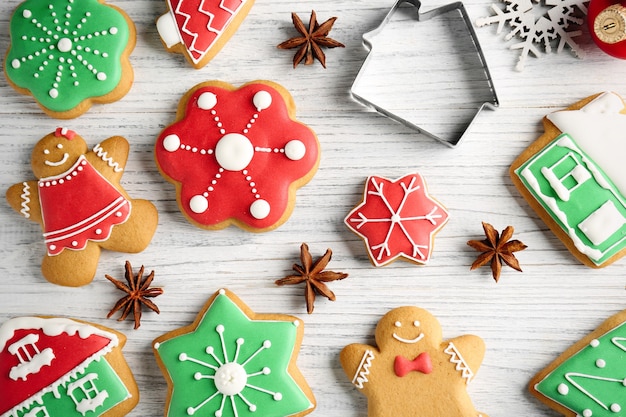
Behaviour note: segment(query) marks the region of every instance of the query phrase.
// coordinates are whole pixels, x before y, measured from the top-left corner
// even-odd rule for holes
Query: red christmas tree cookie
[[[175,185],[180,210],[190,222],[204,229],[220,229],[233,224],[250,231],[261,232],[275,229],[287,220],[294,206],[296,189],[310,180],[316,171],[319,163],[320,151],[317,137],[309,127],[295,120],[295,108],[292,98],[283,87],[268,81],[255,81],[237,88],[222,82],[214,81],[200,84],[191,89],[181,100],[176,122],[165,128],[158,137],[155,147],[156,162],[163,176]]]
[[[157,28],[163,43],[168,51],[182,53],[194,68],[199,69],[205,66],[222,48],[225,44],[234,34],[252,7],[254,0],[166,0],[169,11],[157,20]]]

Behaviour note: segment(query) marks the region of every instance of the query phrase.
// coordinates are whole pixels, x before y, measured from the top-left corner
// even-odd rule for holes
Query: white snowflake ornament
[[[587,13],[587,0],[502,0],[506,5],[503,9],[496,4],[490,5],[494,15],[477,19],[476,24],[480,27],[496,23],[498,24],[496,33],[500,34],[507,23],[510,29],[504,39],[508,41],[515,37],[521,41],[510,46],[511,49],[522,49],[515,69],[519,71],[523,70],[529,52],[536,57],[542,56],[538,46],[542,45],[545,52],[550,54],[556,46],[556,53],[560,53],[567,44],[574,55],[582,59],[584,52],[573,39],[582,34],[581,30],[568,30],[570,25],[579,26],[583,24],[583,18]],[[547,8],[547,12],[542,12]]]

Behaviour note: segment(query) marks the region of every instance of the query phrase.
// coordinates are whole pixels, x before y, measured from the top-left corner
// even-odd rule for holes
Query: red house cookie
[[[136,405],[139,399],[138,389],[132,374],[122,355],[121,351],[126,339],[121,333],[94,324],[63,318],[21,317],[9,320],[0,327],[0,405],[0,417],[29,416],[71,417],[125,415]]]
[[[418,173],[407,175],[396,180],[391,180],[377,176],[370,176],[366,182],[363,201],[349,213],[344,222],[351,230],[364,239],[370,259],[375,266],[384,266],[400,257],[416,263],[425,264],[430,259],[434,236],[447,222],[449,215],[445,208],[430,196],[423,179]]]
[[[214,81],[200,84],[191,89],[181,100],[176,121],[161,132],[155,144],[155,158],[161,174],[176,186],[178,206],[185,217],[196,226],[206,229],[220,229],[233,224],[250,231],[260,232],[275,229],[287,220],[294,206],[296,189],[311,179],[319,164],[320,151],[317,137],[309,127],[295,120],[295,108],[292,98],[283,87],[268,81],[255,81],[238,88],[222,82]]]

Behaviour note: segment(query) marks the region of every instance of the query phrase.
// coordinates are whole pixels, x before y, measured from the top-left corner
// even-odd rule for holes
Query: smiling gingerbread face
[[[87,151],[87,144],[82,138],[71,131],[66,129],[57,129],[57,131],[46,136],[39,141],[33,149],[31,163],[33,172],[37,178],[45,178],[60,175],[67,171],[76,163],[77,159]]]
[[[415,307],[401,307],[390,311],[385,315],[377,325],[375,337],[377,343],[381,350],[386,349],[414,352],[426,350],[430,348],[436,348],[440,342],[442,337],[441,329],[436,318],[425,310]]]

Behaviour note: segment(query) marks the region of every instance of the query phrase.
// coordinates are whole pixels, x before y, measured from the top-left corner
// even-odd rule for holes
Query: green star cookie
[[[211,297],[197,317],[193,324],[165,334],[154,341],[154,351],[162,371],[168,382],[169,389],[165,417],[182,417],[197,414],[221,417],[234,416],[240,417],[253,416],[273,417],[304,416],[315,408],[315,398],[295,363],[303,335],[303,323],[295,317],[279,314],[257,314],[252,311],[232,293],[222,289]]]

